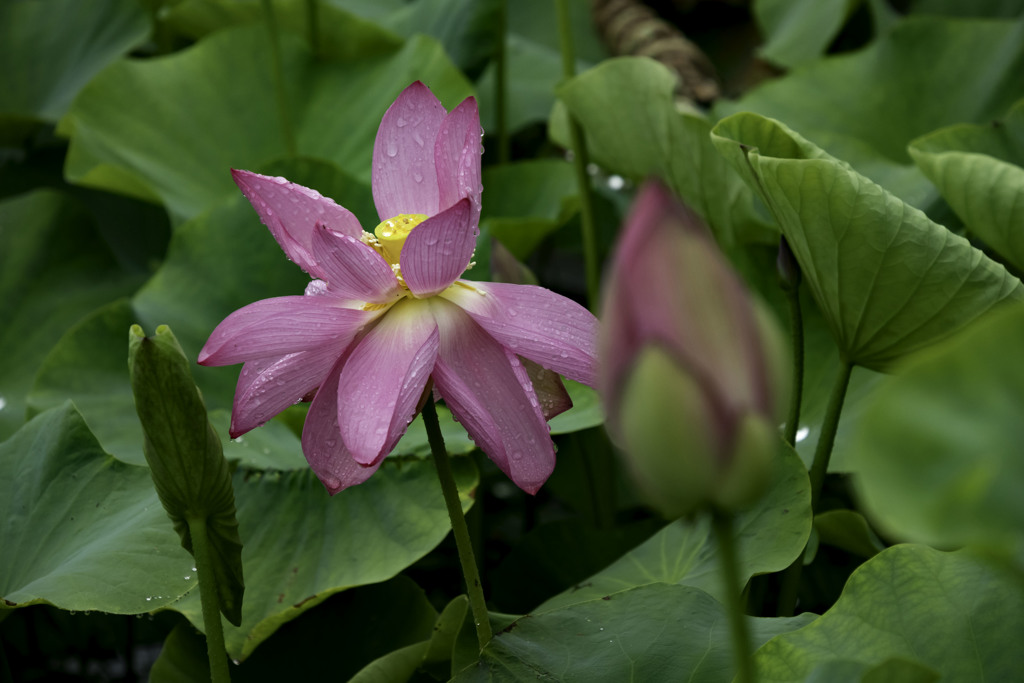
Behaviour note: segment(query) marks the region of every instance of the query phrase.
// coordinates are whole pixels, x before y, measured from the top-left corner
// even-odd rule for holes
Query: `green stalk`
[[[853,365],[842,359],[839,372],[826,411],[810,472],[812,515],[818,512],[819,502],[833,447],[842,408],[848,388]],[[792,616],[795,610],[803,566],[803,552],[782,574],[779,596],[778,611],[779,616]]]
[[[794,615],[802,575],[803,559],[806,548],[803,548],[797,558],[781,573],[777,611],[779,617],[790,617]]]
[[[458,492],[432,398],[428,396],[422,411],[429,442],[438,474],[451,523],[461,565],[467,587],[467,592],[475,624],[480,650],[493,638],[482,587],[469,533]]]
[[[496,69],[495,90],[496,117],[498,132],[498,149],[499,163],[506,164],[510,161],[510,144],[507,123],[506,101],[507,87],[507,0],[501,0],[498,9],[499,14],[498,31],[498,47],[495,62]]]
[[[784,436],[787,443],[794,447],[798,429],[802,396],[804,353],[803,329],[799,290],[802,279],[802,272],[785,236],[781,236],[776,262],[777,275],[780,287],[786,295],[790,310],[791,334],[793,349],[793,391]]]
[[[737,671],[735,680],[739,683],[753,683],[756,679],[752,656],[752,649],[740,587],[739,570],[736,546],[733,530],[733,519],[730,513],[712,509],[712,525],[719,549],[719,555],[721,559],[721,574],[725,587],[726,607],[728,615]]]
[[[572,116],[568,114],[570,139],[572,149],[580,199],[580,215],[587,287],[590,309],[595,312],[599,304],[600,291],[599,274],[590,181],[587,171],[588,155],[581,128]],[[567,81],[575,76],[575,54],[567,0],[558,0],[557,5],[561,52],[563,67],[563,78]]]
[[[842,409],[847,391],[853,365],[844,359],[840,363],[840,369],[830,397],[810,472],[812,504],[812,511],[816,513],[818,509],[819,501],[832,451]]]
[[[785,441],[791,445],[795,446],[801,409],[804,362],[804,343],[799,288],[786,292],[790,310],[791,332],[793,351],[793,382],[791,398],[784,434]]]
[[[187,519],[192,541],[192,547],[199,584],[202,613],[206,635],[208,657],[212,683],[230,683],[230,675],[226,653],[220,607],[207,533],[206,520],[203,516]]]
[[[262,0],[262,8],[269,35],[271,52],[272,72],[283,138],[288,156],[297,157],[297,146],[288,108],[288,99],[285,84],[282,53],[272,4],[272,0]]]

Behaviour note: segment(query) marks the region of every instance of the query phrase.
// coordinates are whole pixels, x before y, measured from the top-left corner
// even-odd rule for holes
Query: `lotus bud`
[[[671,519],[710,504],[726,510],[740,507],[756,496],[770,479],[780,441],[777,416],[784,405],[788,375],[782,338],[770,315],[750,295],[723,256],[698,216],[678,202],[662,184],[650,181],[642,188],[626,222],[613,261],[604,300],[599,385],[606,408],[608,431],[622,450],[628,466],[649,503]]]

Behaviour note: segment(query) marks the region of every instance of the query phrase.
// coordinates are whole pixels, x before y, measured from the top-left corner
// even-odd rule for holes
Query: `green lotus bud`
[[[643,188],[626,223],[614,258],[604,302],[601,348],[602,359],[600,384],[610,433],[623,450],[629,468],[650,503],[668,517],[678,517],[710,504],[728,510],[748,503],[769,481],[779,442],[778,415],[785,402],[788,374],[783,339],[771,317],[748,293],[694,213],[679,204],[662,185],[650,183]]]
[[[196,557],[192,528],[197,519],[202,522],[216,561],[205,571],[213,571],[220,608],[228,620],[237,626],[241,623],[241,609],[244,585],[236,510],[229,466],[222,453],[221,441],[210,424],[202,398],[192,378],[187,359],[169,327],[161,324],[153,337],[147,337],[140,326],[134,324],[129,331],[129,367],[136,408],[145,435],[144,452],[158,496],[179,535],[183,547]]]
[[[719,469],[714,460],[715,445],[707,429],[703,429],[711,420],[701,389],[693,378],[664,350],[655,345],[641,351],[625,385],[618,420],[621,427],[620,445],[630,456],[627,463],[639,486],[651,503],[667,517],[674,518],[687,513],[707,498],[707,492],[714,489]],[[680,455],[687,458],[686,467],[680,467]]]

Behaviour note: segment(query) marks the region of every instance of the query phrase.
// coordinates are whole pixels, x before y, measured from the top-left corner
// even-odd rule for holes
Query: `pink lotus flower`
[[[470,97],[449,113],[421,82],[406,87],[384,115],[375,140],[371,186],[381,222],[372,235],[363,231],[353,214],[317,192],[285,180],[234,170],[234,179],[287,255],[313,277],[304,294],[258,301],[230,314],[213,332],[198,357],[203,366],[244,363],[237,386],[230,433],[237,438],[315,391],[302,436],[303,451],[313,470],[332,494],[368,479],[395,446],[419,410],[430,385],[481,448],[521,489],[534,494],[553,471],[555,455],[546,420],[571,405],[560,383],[553,384],[540,366],[594,387],[597,320],[580,305],[541,287],[457,280],[471,264],[479,220],[481,133],[476,101]]]

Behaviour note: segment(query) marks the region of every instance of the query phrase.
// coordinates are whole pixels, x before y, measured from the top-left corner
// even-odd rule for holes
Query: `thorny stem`
[[[428,396],[423,408],[422,413],[430,445],[448,512],[450,518],[476,629],[480,649],[482,650],[492,638],[492,633],[482,587],[469,533],[458,492],[432,398]]]
[[[846,395],[853,366],[850,362],[843,359],[829,400],[815,452],[810,473],[812,516],[818,510],[820,498],[832,451],[844,400]],[[782,616],[790,616],[794,613],[802,571],[804,553],[802,552],[784,572],[780,592],[778,614]]]
[[[187,518],[192,541],[193,553],[199,584],[202,614],[206,636],[208,657],[212,683],[230,683],[230,677],[224,639],[219,600],[207,532],[205,517]]]
[[[751,655],[752,650],[741,593],[736,545],[733,530],[733,519],[730,513],[712,509],[712,525],[716,538],[721,560],[721,576],[725,586],[726,607],[729,620],[737,672],[736,681],[740,683],[755,683],[755,673]]]
[[[580,198],[580,215],[588,298],[591,311],[595,311],[599,304],[600,289],[599,276],[599,267],[597,255],[590,180],[587,172],[588,156],[582,130],[573,117],[569,114],[568,118],[570,138]],[[557,7],[564,81],[570,80],[575,74],[575,55],[567,0],[558,0]]]
[[[288,99],[285,84],[282,55],[275,17],[271,0],[262,0],[262,9],[269,36],[271,52],[271,65],[275,88],[282,134],[288,157],[297,157],[297,147],[288,109]]]

